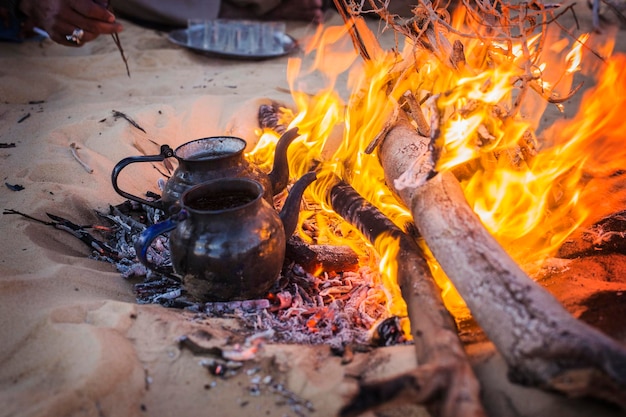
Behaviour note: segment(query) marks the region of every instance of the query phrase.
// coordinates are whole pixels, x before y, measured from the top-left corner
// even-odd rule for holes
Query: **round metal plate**
[[[201,36],[197,36],[199,32],[204,30],[202,26],[192,26],[190,28],[175,30],[168,34],[168,39],[173,43],[199,53],[232,59],[259,60],[279,57],[287,55],[295,50],[298,46],[296,40],[287,34],[280,32],[276,32],[274,36],[276,37],[278,46],[271,50],[260,53],[245,53],[242,51],[226,51],[204,44]]]

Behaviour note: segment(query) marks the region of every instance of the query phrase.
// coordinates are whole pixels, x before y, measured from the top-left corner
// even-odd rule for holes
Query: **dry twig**
[[[579,90],[575,88],[566,98],[560,98],[551,91],[545,91],[538,87],[538,77],[535,71],[546,39],[548,25],[552,23],[575,42],[580,43],[576,36],[559,24],[558,18],[569,12],[573,13],[572,4],[564,6],[534,0],[517,4],[506,2],[473,2],[463,0],[461,4],[466,10],[466,25],[474,31],[461,31],[451,25],[450,16],[447,10],[428,0],[421,1],[413,10],[414,16],[409,19],[399,18],[388,13],[385,0],[368,0],[373,11],[378,14],[388,27],[412,40],[416,46],[429,51],[447,65],[456,70],[464,66],[463,44],[457,39],[452,44],[446,39],[454,37],[458,38],[477,39],[488,45],[493,45],[497,41],[499,45],[508,45],[504,50],[499,46],[490,46],[489,57],[497,62],[511,59],[513,42],[519,43],[522,48],[523,62],[520,64],[524,74],[514,81],[518,91],[513,108],[509,112],[508,117],[516,115],[523,100],[529,89],[537,90],[549,103],[558,105]],[[532,51],[528,47],[530,38],[538,33],[541,35],[536,42]],[[580,45],[604,61],[601,55],[584,44]]]
[[[399,110],[400,112],[399,106],[395,106],[394,109],[393,114],[390,119],[389,118],[382,130],[377,134],[364,151],[367,154],[371,154],[377,147],[384,138],[387,132],[394,126],[398,119],[399,115]]]
[[[77,162],[89,173],[93,173],[93,169],[86,163],[82,161],[77,152],[80,147],[73,142],[70,145],[70,150],[72,155]]]
[[[122,59],[124,63],[128,77],[130,78],[130,72],[127,58],[123,49],[120,38],[118,33],[113,33],[112,36],[113,40],[119,51]],[[112,12],[113,12],[113,8],[109,1],[107,8]]]
[[[369,60],[370,58],[367,48],[357,27],[356,22],[357,17],[351,12],[346,0],[333,0],[337,9],[349,31],[353,43],[356,50],[364,60]]]
[[[145,133],[147,133],[146,130],[131,118],[129,116],[122,112],[114,110],[112,110],[112,111],[114,118],[122,118],[126,120],[134,127],[140,130]]]
[[[414,121],[416,122],[419,134],[423,136],[430,137],[431,132],[430,127],[424,115],[420,105],[414,95],[411,91],[406,91],[403,95],[406,101],[409,106],[411,115]]]

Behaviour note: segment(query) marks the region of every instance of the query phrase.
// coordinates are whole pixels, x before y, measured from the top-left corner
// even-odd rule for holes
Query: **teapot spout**
[[[291,189],[286,199],[280,214],[279,214],[283,224],[286,238],[289,239],[296,229],[298,221],[300,204],[303,193],[310,184],[318,178],[315,172],[309,172],[298,179]]]
[[[276,146],[272,170],[269,174],[269,177],[272,188],[273,195],[276,195],[285,189],[289,181],[289,169],[287,155],[287,150],[292,141],[299,136],[298,130],[297,126],[285,132],[279,139]]]

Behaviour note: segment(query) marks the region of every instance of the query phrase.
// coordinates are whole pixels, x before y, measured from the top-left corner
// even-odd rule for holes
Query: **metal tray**
[[[283,32],[276,31],[273,35],[276,41],[274,47],[260,52],[248,51],[239,50],[235,49],[228,51],[219,48],[215,45],[211,45],[204,41],[202,37],[205,29],[203,26],[191,26],[185,29],[174,30],[168,34],[168,39],[173,43],[198,53],[225,58],[233,59],[254,60],[261,60],[279,57],[287,55],[297,49],[298,45],[295,39]],[[247,23],[237,22],[236,24],[240,26]]]

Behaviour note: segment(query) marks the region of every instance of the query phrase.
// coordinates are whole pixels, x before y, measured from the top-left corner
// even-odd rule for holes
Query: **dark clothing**
[[[17,3],[17,0],[0,0],[0,40],[20,41],[22,39],[21,30],[23,17],[19,11]]]

